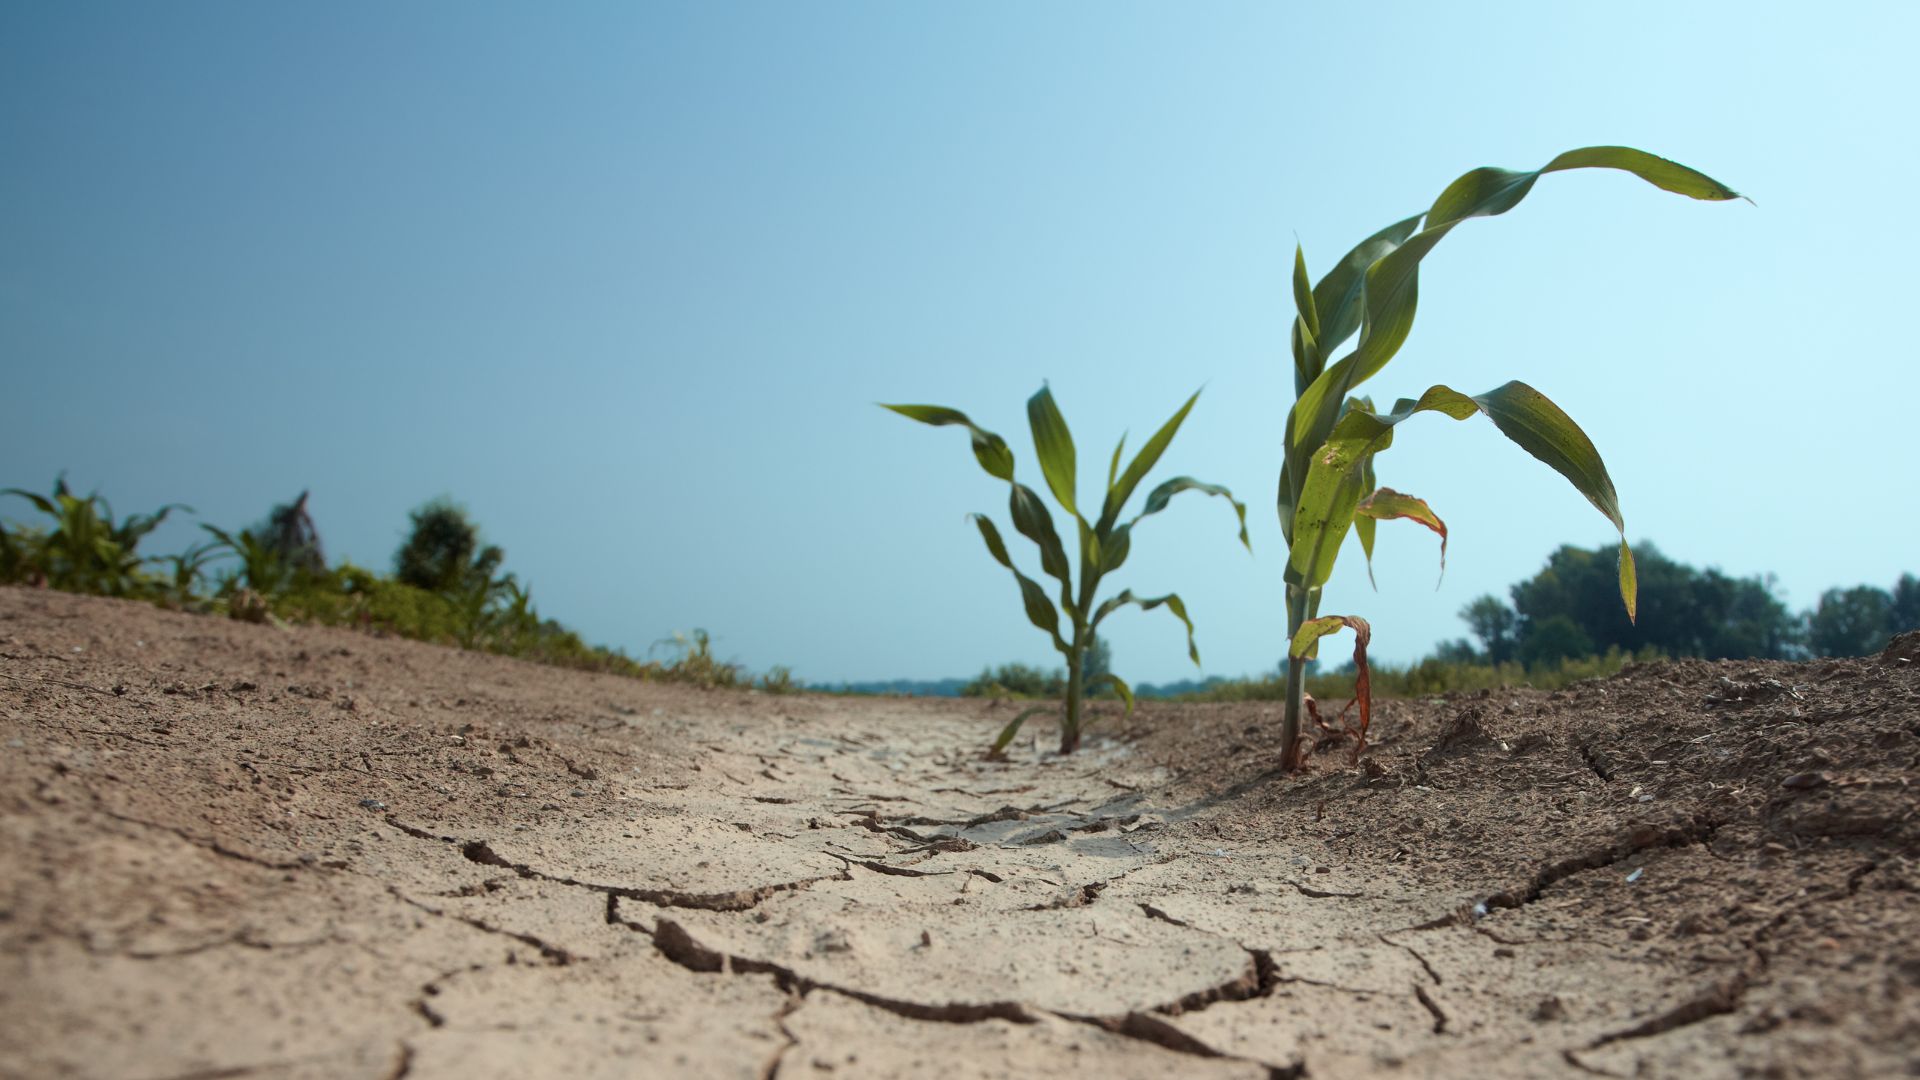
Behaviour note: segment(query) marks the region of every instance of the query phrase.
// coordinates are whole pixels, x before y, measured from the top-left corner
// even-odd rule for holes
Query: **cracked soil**
[[[997,764],[979,755],[1010,704],[700,692],[327,629],[275,629],[49,592],[0,587],[0,1076],[136,1078],[317,1077],[1416,1076],[1920,1076],[1920,634],[1897,640],[1884,656],[1806,664],[1664,662],[1553,694],[1521,690],[1379,705],[1369,752],[1356,768],[1328,746],[1299,778],[1276,775],[1278,707],[1144,705],[1131,721],[1105,715],[1080,755],[1053,757],[1044,730]]]

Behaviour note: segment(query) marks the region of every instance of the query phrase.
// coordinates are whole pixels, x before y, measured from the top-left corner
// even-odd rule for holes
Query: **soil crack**
[[[1703,818],[1664,827],[1643,824],[1635,827],[1622,839],[1593,851],[1547,864],[1534,874],[1526,884],[1506,889],[1487,898],[1482,905],[1485,909],[1517,908],[1538,900],[1547,888],[1560,881],[1584,871],[1601,868],[1631,857],[1641,851],[1659,847],[1682,847],[1706,842],[1719,827],[1719,822]]]

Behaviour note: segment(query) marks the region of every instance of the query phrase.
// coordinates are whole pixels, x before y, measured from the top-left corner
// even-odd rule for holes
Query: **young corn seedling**
[[[998,528],[986,515],[970,514],[991,556],[1016,577],[1029,622],[1046,634],[1067,663],[1067,676],[1061,716],[1061,754],[1073,753],[1082,741],[1085,697],[1109,685],[1123,701],[1129,716],[1135,704],[1129,684],[1109,671],[1088,679],[1087,660],[1101,622],[1128,603],[1146,610],[1164,606],[1186,626],[1190,657],[1197,666],[1200,658],[1185,605],[1177,594],[1141,599],[1127,589],[1097,602],[1101,580],[1122,566],[1129,555],[1133,528],[1143,519],[1164,509],[1174,495],[1191,490],[1228,499],[1238,517],[1240,541],[1250,549],[1243,506],[1226,488],[1182,476],[1164,482],[1150,492],[1140,513],[1122,522],[1122,513],[1134,492],[1165,451],[1199,396],[1196,391],[1121,470],[1125,435],[1112,453],[1102,507],[1092,522],[1078,508],[1076,448],[1067,424],[1046,386],[1028,401],[1028,417],[1040,467],[1054,499],[1072,519],[1078,535],[1078,569],[1073,567],[1045,504],[1033,490],[1014,479],[1014,456],[1001,436],[979,427],[960,411],[932,405],[883,405],[902,416],[933,426],[959,425],[969,430],[975,459],[990,476],[1009,484],[1009,514],[1016,530],[1038,546],[1042,570],[1058,584],[1057,606],[1041,585],[1015,567]],[[1053,709],[1047,706],[1025,710],[1002,730],[990,753],[1000,754],[1030,717]]]
[[[1318,283],[1310,285],[1303,251],[1297,248],[1292,281],[1297,312],[1292,332],[1296,398],[1286,424],[1286,452],[1279,483],[1278,514],[1290,555],[1285,574],[1289,647],[1287,694],[1282,740],[1283,767],[1298,769],[1303,755],[1300,727],[1305,662],[1314,657],[1319,638],[1345,627],[1354,629],[1359,723],[1354,755],[1363,748],[1370,709],[1366,656],[1369,628],[1358,616],[1318,616],[1321,594],[1347,533],[1356,532],[1370,567],[1377,520],[1405,518],[1439,534],[1443,561],[1447,527],[1424,501],[1375,484],[1375,457],[1391,445],[1396,425],[1420,412],[1437,412],[1459,421],[1483,413],[1511,440],[1564,476],[1620,531],[1618,587],[1630,619],[1636,612],[1635,568],[1615,490],[1595,446],[1574,422],[1542,393],[1517,380],[1480,395],[1466,395],[1440,384],[1379,414],[1369,399],[1349,394],[1381,370],[1406,341],[1415,317],[1419,263],[1451,230],[1470,217],[1501,215],[1516,206],[1547,172],[1601,167],[1631,173],[1661,189],[1700,200],[1725,201],[1742,197],[1716,180],[1674,162],[1626,147],[1588,147],[1561,154],[1538,171],[1477,168],[1454,180],[1427,211],[1389,226],[1352,248]],[[1331,364],[1327,358],[1357,331],[1356,348]]]

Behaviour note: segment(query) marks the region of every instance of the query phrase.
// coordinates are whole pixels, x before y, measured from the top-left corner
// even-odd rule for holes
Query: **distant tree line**
[[[1733,578],[1716,569],[1700,570],[1663,556],[1652,543],[1638,547],[1639,609],[1637,622],[1629,622],[1619,604],[1615,547],[1560,547],[1535,576],[1511,586],[1508,602],[1490,594],[1471,601],[1460,613],[1473,636],[1441,645],[1436,656],[1443,661],[1500,664],[1516,661],[1530,669],[1568,659],[1595,656],[1614,650],[1633,655],[1651,650],[1670,657],[1800,659],[1815,656],[1856,656],[1880,650],[1893,634],[1920,627],[1920,578],[1904,573],[1889,590],[1869,585],[1828,589],[1811,610],[1795,614],[1775,594],[1773,576]]]

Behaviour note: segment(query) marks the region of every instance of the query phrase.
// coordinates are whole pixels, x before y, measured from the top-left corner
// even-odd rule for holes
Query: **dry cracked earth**
[[[1661,663],[1558,693],[1515,691],[1382,705],[1369,752],[1357,766],[1328,744],[1301,778],[1274,773],[1276,712],[1270,705],[1146,706],[1068,759],[1046,754],[1044,731],[999,764],[978,754],[1011,705],[710,692],[572,672],[339,630],[260,627],[96,599],[5,587],[0,607],[0,1076],[172,1080],[261,1077],[1463,1076],[1920,1076],[1920,792],[1920,635],[1898,640],[1884,656],[1816,665]]]

